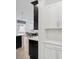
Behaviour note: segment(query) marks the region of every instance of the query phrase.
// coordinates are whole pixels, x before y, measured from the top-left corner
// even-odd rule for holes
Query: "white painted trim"
[[[55,45],[61,47],[62,47],[62,42],[60,41],[44,41],[45,44]]]
[[[56,27],[54,28],[46,28],[46,30],[58,30],[56,29],[61,30],[62,30],[62,28]]]

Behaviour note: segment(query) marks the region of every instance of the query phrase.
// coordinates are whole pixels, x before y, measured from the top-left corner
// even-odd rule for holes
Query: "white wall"
[[[21,14],[22,14],[23,11],[23,19],[28,19],[29,20],[33,19],[33,6],[30,2],[34,1],[32,0],[16,0],[16,17],[18,18],[22,18]]]
[[[30,3],[34,0],[16,0],[16,21],[17,19],[26,21],[26,31],[28,31],[32,29],[33,29],[33,5]]]

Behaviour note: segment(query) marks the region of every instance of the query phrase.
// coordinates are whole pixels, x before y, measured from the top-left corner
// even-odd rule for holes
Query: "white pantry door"
[[[39,52],[38,56],[39,54],[39,59],[62,59],[62,20],[61,17],[62,19],[61,15],[62,17],[61,9],[62,5],[61,7],[62,4],[61,1],[57,0],[39,0],[39,6],[38,4],[39,10]]]

